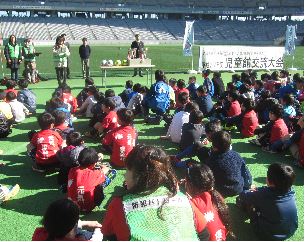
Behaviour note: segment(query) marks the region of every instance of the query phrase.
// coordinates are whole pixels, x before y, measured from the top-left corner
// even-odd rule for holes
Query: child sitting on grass
[[[94,81],[91,77],[85,79],[85,86],[79,93],[76,97],[78,107],[81,107],[82,105],[85,101],[89,95],[88,94],[88,87],[90,86],[94,86]]]
[[[75,202],[79,207],[81,211],[89,212],[93,210],[95,206],[99,206],[104,199],[105,198],[103,190],[106,179],[106,174],[109,172],[110,168],[106,166],[97,166],[96,164],[99,159],[98,154],[95,149],[91,148],[84,148],[80,153],[78,158],[79,166],[71,168],[69,172],[68,179],[68,198]]]
[[[12,110],[10,106],[6,101],[6,93],[4,92],[0,92],[0,111],[10,123],[10,124],[13,123],[13,117],[14,119],[13,115]]]
[[[66,140],[66,137],[69,133],[74,131],[74,128],[70,128],[66,123],[66,116],[65,112],[57,110],[56,110],[52,112],[52,114],[55,120],[54,126],[54,130],[56,131],[62,136],[63,140]]]
[[[62,88],[62,94],[61,98],[64,103],[68,105],[68,109],[73,115],[76,112],[78,107],[76,98],[72,95],[70,86],[66,85],[63,85]]]
[[[198,104],[193,102],[190,102],[186,104],[184,110],[179,112],[175,114],[168,129],[166,136],[160,136],[161,139],[165,139],[170,140],[174,143],[178,143],[179,144],[181,139],[182,133],[182,127],[184,123],[188,123],[189,121],[189,116],[191,111],[199,109]]]
[[[283,113],[283,109],[281,105],[279,104],[274,104],[270,109],[269,116],[270,120],[265,126],[261,128],[257,128],[254,132],[254,134],[259,135],[257,139],[250,140],[249,142],[256,145],[261,146],[264,151],[271,153],[275,153],[281,151],[283,146],[282,139],[289,134],[288,129],[283,119],[282,118]]]
[[[99,92],[97,88],[94,86],[88,86],[87,91],[88,96],[85,100],[80,107],[80,108],[77,113],[81,115],[81,114],[85,113],[85,116],[90,118],[93,117],[92,108],[97,102],[97,97],[99,96]]]
[[[197,97],[195,101],[199,106],[199,110],[202,112],[205,117],[209,115],[213,107],[213,104],[212,99],[208,92],[206,87],[202,85],[197,88]]]
[[[232,236],[233,234],[231,228],[229,213],[229,209],[220,193],[215,189],[215,179],[213,174],[210,168],[204,164],[200,165],[194,165],[188,168],[186,175],[185,184],[187,194],[192,198],[190,199],[193,203],[205,217],[207,221],[207,228],[210,234],[210,241],[225,241],[228,233]]]
[[[59,167],[59,163],[56,156],[57,151],[59,151],[63,143],[63,140],[59,133],[53,130],[55,120],[53,116],[49,113],[43,113],[38,116],[38,123],[42,131],[35,132],[30,138],[30,142],[27,147],[27,150],[34,163],[32,167],[33,171],[39,172],[43,173],[49,168]]]
[[[222,130],[222,128],[220,120],[215,119],[206,123],[204,129],[206,134],[206,138],[202,141],[196,142],[192,145],[191,145],[186,148],[181,152],[175,156],[171,156],[171,158],[174,164],[174,166],[182,168],[186,168],[194,163],[192,159],[182,161],[183,158],[188,157],[192,158],[193,156],[197,156],[201,163],[203,163],[209,158],[210,152],[210,148],[206,147],[211,141],[211,138],[214,133]]]
[[[102,104],[102,110],[105,115],[106,115],[102,121],[103,122],[98,122],[93,126],[93,130],[89,131],[84,134],[88,137],[96,137],[100,135],[103,135],[112,130],[118,127],[117,114],[114,110],[115,110],[115,104],[114,100],[110,97],[107,97]]]
[[[11,108],[15,123],[20,123],[24,120],[25,120],[26,115],[29,115],[30,113],[28,109],[22,103],[17,100],[17,97],[15,93],[13,92],[8,92],[6,95],[6,99],[9,104]]]
[[[178,101],[178,97],[180,93],[187,93],[189,97],[189,91],[186,87],[185,82],[183,79],[179,79],[177,82],[177,90],[175,92],[175,96],[176,108],[182,107],[181,106],[181,105]]]
[[[135,145],[137,137],[136,130],[132,125],[134,117],[133,111],[128,109],[124,108],[118,110],[117,113],[119,127],[112,130],[111,132],[107,133],[102,142],[103,146],[107,151],[111,152],[111,162],[115,167],[124,168],[126,167],[125,162],[126,157]]]
[[[20,89],[17,96],[17,100],[22,103],[23,103],[25,107],[29,110],[30,113],[35,114],[36,112],[36,96],[33,91],[29,90],[28,87],[29,82],[26,80],[23,79],[18,82],[18,85]]]
[[[119,95],[121,98],[125,106],[127,106],[130,99],[131,98],[130,95],[133,91],[133,81],[131,80],[127,80],[125,84],[125,90],[121,93]]]
[[[14,92],[17,97],[18,93],[18,89],[17,91],[15,88],[17,85],[16,81],[12,80],[7,80],[6,84],[5,85],[7,89],[3,91],[7,94],[9,92]]]
[[[295,198],[295,193],[292,188],[292,185],[295,180],[295,173],[290,166],[280,163],[274,163],[269,166],[267,173],[267,186],[259,187],[258,188],[252,187],[252,189],[244,191],[238,196],[236,200],[237,206],[244,210],[250,218],[250,222],[253,226],[255,232],[261,240],[286,240],[294,234],[298,227],[298,219]]]
[[[68,108],[68,105],[63,102],[59,97],[54,97],[49,101],[47,102],[45,110],[50,113],[52,113],[56,110],[61,111],[65,113],[65,124],[70,127],[73,127],[73,123],[71,113]]]
[[[225,119],[226,124],[230,126],[231,125],[236,125],[238,129],[245,138],[250,137],[254,135],[255,130],[258,126],[259,125],[257,116],[254,110],[254,101],[250,99],[246,98],[247,99],[244,99],[242,103],[241,108],[242,113],[239,115],[228,118]]]
[[[199,86],[196,82],[196,77],[194,76],[193,76],[189,77],[188,85],[189,84],[187,88],[189,91],[189,95],[191,100],[196,100],[197,96],[197,92],[196,94],[197,89]]]
[[[197,142],[200,141],[201,137],[206,133],[202,124],[202,121],[204,117],[203,113],[199,110],[192,110],[189,116],[189,121],[188,123],[184,123],[182,127],[182,133],[180,142],[179,147],[180,145],[180,150],[185,150],[188,146],[192,145]]]
[[[66,146],[67,144],[67,146],[57,152],[57,158],[60,163],[60,170],[58,176],[58,183],[60,186],[61,190],[65,193],[67,192],[68,176],[69,172],[72,167],[76,167],[79,166],[78,158],[81,151],[86,147],[84,143],[84,141],[80,133],[78,132],[72,132],[67,135]]]
[[[81,221],[79,217],[80,213],[78,206],[72,201],[68,199],[60,199],[51,203],[48,207],[46,211],[42,220],[43,227],[36,228],[32,237],[32,241],[80,241],[78,240],[103,241],[103,236],[100,230],[102,225],[95,221]],[[90,232],[86,230],[82,230],[83,228],[94,229],[94,232]]]
[[[142,102],[147,92],[147,87],[143,86],[142,87],[140,83],[139,85],[138,83],[134,85],[133,90],[135,93],[131,98],[128,103],[127,108],[134,111],[134,115],[143,114],[143,111]]]
[[[241,193],[242,191],[250,188],[252,182],[252,178],[250,173],[245,164],[245,162],[238,152],[231,150],[231,138],[230,134],[224,131],[219,131],[215,133],[211,136],[212,144],[212,148],[209,157],[205,162],[206,166],[207,164],[213,172],[215,179],[215,189],[220,192],[222,196],[227,197],[234,196]]]

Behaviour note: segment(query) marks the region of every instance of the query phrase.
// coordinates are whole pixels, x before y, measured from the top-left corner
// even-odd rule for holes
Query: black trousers
[[[55,70],[56,70],[56,74],[59,87],[62,84],[66,84],[67,74],[67,68],[65,67],[56,67]]]

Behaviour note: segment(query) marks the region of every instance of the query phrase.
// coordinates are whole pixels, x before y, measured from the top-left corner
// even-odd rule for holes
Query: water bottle
[[[105,182],[103,184],[103,188],[107,187],[116,176],[117,172],[115,169],[111,169],[113,170],[110,170],[108,174],[106,176]]]

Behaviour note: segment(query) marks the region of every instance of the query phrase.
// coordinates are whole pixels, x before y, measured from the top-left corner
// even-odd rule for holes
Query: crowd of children
[[[304,78],[295,74],[292,79],[287,71],[276,72],[261,75],[261,80],[257,80],[257,74],[251,70],[232,75],[232,81],[227,84],[225,89],[220,72],[215,72],[212,79],[209,78],[211,70],[202,71],[203,82],[200,86],[195,76],[189,77],[188,87],[183,79],[167,79],[163,71],[158,70],[154,73],[156,82],[149,89],[138,83],[134,84],[130,79],[121,94],[117,95],[111,88],[101,93],[92,79],[87,78],[85,88],[74,98],[69,87],[65,82],[61,83],[45,106],[45,113],[37,114],[40,131],[29,131],[28,153],[33,162],[32,171],[44,173],[50,170],[59,171],[58,184],[61,191],[67,194],[67,199],[56,201],[50,205],[43,219],[43,228],[38,228],[33,235],[33,240],[87,240],[95,237],[101,239],[100,230],[101,224],[94,222],[82,222],[92,228],[97,228],[96,233],[78,230],[80,211],[90,212],[104,200],[104,191],[116,174],[116,169],[126,169],[124,188],[126,192],[118,197],[114,197],[108,206],[101,230],[105,238],[121,240],[175,240],[180,239],[223,240],[235,238],[231,225],[229,209],[223,198],[237,196],[236,205],[247,212],[258,236],[263,240],[283,240],[293,235],[298,226],[295,196],[292,186],[295,179],[295,174],[291,166],[279,163],[270,164],[267,174],[267,187],[257,188],[252,184],[252,176],[243,158],[235,151],[230,137],[238,130],[243,138],[255,137],[248,142],[261,147],[263,151],[275,153],[290,149],[298,169],[304,166],[304,126],[303,122]],[[36,115],[36,98],[34,93],[28,89],[28,81],[22,79],[17,83],[10,80],[6,82],[6,90],[0,93],[0,138],[10,135],[12,125],[17,125],[29,115]],[[170,157],[159,147],[138,144],[137,130],[133,124],[134,117],[143,118],[145,123],[159,125],[163,119],[167,130],[160,138],[168,140],[179,145],[179,153]],[[82,135],[74,130],[73,121],[81,116],[91,119],[88,123],[90,129]],[[92,138],[101,144],[101,153],[87,146],[84,141],[83,136]],[[182,168],[185,175],[184,179],[178,180],[173,167]],[[103,163],[103,154],[110,154],[110,164]],[[184,187],[185,193],[178,190],[182,183]],[[58,217],[66,217],[63,221],[58,221]],[[19,91],[14,89],[18,83]],[[4,124],[8,126],[8,130],[3,128]]]

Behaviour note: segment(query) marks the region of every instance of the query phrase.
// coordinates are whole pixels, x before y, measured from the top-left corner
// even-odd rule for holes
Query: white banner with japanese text
[[[283,69],[284,65],[283,58],[285,51],[284,47],[243,46],[229,46],[211,45],[209,46],[200,46],[199,61],[199,71],[206,69],[210,69],[214,71],[219,70],[235,70],[258,69]]]

